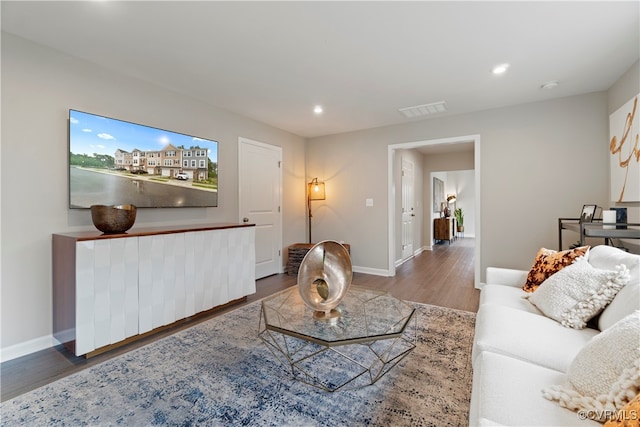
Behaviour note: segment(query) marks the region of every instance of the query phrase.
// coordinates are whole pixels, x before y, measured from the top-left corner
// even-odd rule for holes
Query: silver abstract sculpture
[[[298,271],[298,290],[305,304],[314,310],[314,318],[322,320],[337,320],[341,314],[335,309],[341,301],[348,290],[352,280],[352,266],[349,253],[342,244],[334,241],[323,241],[312,247],[305,256]]]

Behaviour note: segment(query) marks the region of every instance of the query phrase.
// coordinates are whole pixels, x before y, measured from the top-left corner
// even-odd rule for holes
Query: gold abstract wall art
[[[638,105],[639,94],[625,104],[610,116],[610,141],[609,145],[610,159],[610,173],[611,195],[612,201],[619,202],[640,202],[640,113]]]

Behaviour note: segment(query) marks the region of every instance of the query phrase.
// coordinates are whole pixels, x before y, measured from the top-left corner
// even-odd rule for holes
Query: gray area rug
[[[415,303],[417,336],[415,350],[376,383],[366,387],[329,393],[295,380],[288,369],[282,366],[257,335],[260,306],[259,301],[230,312],[5,402],[0,406],[1,424],[5,426],[23,425],[34,426],[66,425],[73,426],[133,425],[280,426],[467,426],[471,385],[471,350],[475,319],[474,313]]]

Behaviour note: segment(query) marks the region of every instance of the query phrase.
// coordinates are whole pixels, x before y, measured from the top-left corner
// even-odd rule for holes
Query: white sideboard
[[[243,298],[255,292],[255,228],[253,224],[214,224],[179,228],[154,228],[134,230],[124,234],[106,235],[95,232],[53,234],[53,336],[78,356],[96,354],[181,320]]]

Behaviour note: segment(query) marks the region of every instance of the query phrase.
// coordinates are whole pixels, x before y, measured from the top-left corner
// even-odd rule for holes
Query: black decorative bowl
[[[124,233],[132,227],[135,221],[137,209],[136,205],[127,204],[125,205],[108,206],[104,205],[93,205],[90,207],[92,220],[95,227],[99,230],[106,234],[117,234]]]

